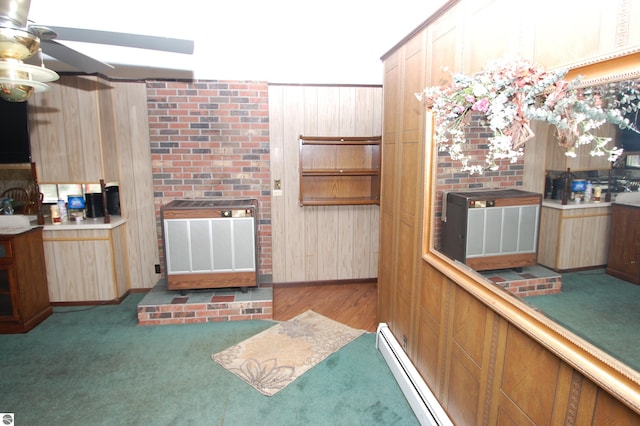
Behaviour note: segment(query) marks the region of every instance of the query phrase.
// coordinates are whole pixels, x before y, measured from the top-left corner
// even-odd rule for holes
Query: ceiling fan
[[[56,40],[75,41],[155,50],[186,54],[193,54],[194,42],[189,40],[95,30],[40,25],[27,21],[31,0],[0,0],[0,98],[12,101],[25,101],[34,91],[47,90],[46,82],[57,80],[58,74],[45,68],[40,54],[40,66],[27,64],[23,62],[41,52],[82,72],[89,74],[104,73],[114,68],[113,66],[86,55],[57,42]]]

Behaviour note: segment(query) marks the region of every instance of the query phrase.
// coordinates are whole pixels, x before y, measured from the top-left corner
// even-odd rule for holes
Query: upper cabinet
[[[39,181],[44,182],[97,182],[101,179],[108,181],[117,181],[117,165],[115,147],[112,140],[114,127],[111,83],[95,76],[61,76],[60,80],[51,84],[49,91],[35,94],[29,101],[30,132],[32,159],[38,166]]]
[[[381,136],[361,137],[341,137],[301,136],[299,137],[300,151],[300,205],[350,205],[379,204],[380,192],[380,154]]]

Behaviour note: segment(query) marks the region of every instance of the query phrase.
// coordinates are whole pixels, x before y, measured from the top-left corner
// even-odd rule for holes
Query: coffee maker
[[[107,210],[110,215],[117,215],[117,216],[121,215],[119,193],[119,186],[109,186],[105,188],[107,204]]]
[[[104,205],[102,193],[85,193],[86,207],[86,216],[89,218],[95,218],[104,217]]]

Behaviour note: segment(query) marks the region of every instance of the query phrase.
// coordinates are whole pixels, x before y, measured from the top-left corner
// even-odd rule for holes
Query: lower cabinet
[[[602,266],[607,264],[611,222],[611,205],[596,206],[592,204],[588,207],[570,208],[559,208],[547,207],[543,205],[541,212],[538,252],[538,263],[553,270],[561,271]]]
[[[35,228],[22,233],[11,235],[0,235],[0,333],[18,333],[27,332],[49,316],[52,312],[47,285],[43,247],[42,228]]]
[[[607,273],[618,278],[631,282],[635,284],[640,284],[640,207],[614,204],[613,206],[611,236],[610,240]]]
[[[83,229],[79,225],[75,229],[45,230],[44,234],[44,244],[50,297],[52,302],[102,302],[116,300],[123,296],[127,291],[129,287],[128,265],[126,251],[125,227],[123,223],[110,229]]]

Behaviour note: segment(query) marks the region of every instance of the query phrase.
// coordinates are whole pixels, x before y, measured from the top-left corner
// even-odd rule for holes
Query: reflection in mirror
[[[621,148],[610,145],[611,138],[601,136],[596,132],[604,123],[613,123],[621,128],[639,132],[626,116],[634,117],[640,106],[640,90],[634,81],[613,82],[591,87],[582,87],[580,78],[564,79],[568,70],[548,71],[541,65],[522,59],[507,59],[491,63],[480,72],[470,76],[457,73],[451,75],[451,82],[444,86],[427,87],[415,96],[434,112],[435,130],[434,137],[440,151],[447,151],[452,161],[460,163],[460,170],[472,174],[498,170],[502,159],[513,163],[524,154],[524,144],[535,136],[531,126],[532,121],[547,123],[555,128],[554,136],[568,157],[576,157],[578,149],[587,145],[591,156],[607,156],[610,161],[615,161],[621,152]],[[477,152],[469,147],[471,125],[484,126],[483,134],[478,136],[482,143]],[[483,156],[485,161],[477,160]]]
[[[570,174],[565,170],[554,170],[547,161],[544,197],[538,252],[538,264],[558,273],[558,289],[548,294],[524,296],[525,301],[550,318],[635,370],[640,372],[640,346],[632,342],[640,342],[640,330],[632,319],[638,310],[635,303],[640,297],[639,282],[617,272],[613,264],[618,263],[616,256],[625,257],[635,244],[632,240],[618,242],[622,250],[611,249],[616,226],[620,226],[613,213],[619,195],[637,192],[640,185],[640,169],[627,166],[627,159],[632,160],[640,147],[640,134],[637,130],[638,109],[629,107],[621,111],[631,124],[629,129],[605,124],[600,133],[612,138],[611,144],[624,150],[615,161],[607,163],[594,162],[584,154],[570,163]],[[608,82],[586,87],[590,93],[602,94],[602,98],[634,96],[640,84],[638,78],[614,82]],[[563,176],[570,178],[571,184],[567,186],[566,210],[555,209],[563,196],[559,183],[563,181]],[[560,143],[553,133],[546,141],[549,150],[559,157],[562,153],[555,149]],[[633,231],[627,228],[623,233]],[[569,259],[567,253],[576,259]],[[565,255],[565,262],[559,259]]]
[[[493,292],[505,290],[510,296],[499,296],[500,304],[506,303],[505,314],[526,322],[526,327],[541,336],[551,333],[566,340],[551,344],[558,353],[580,347],[593,357],[594,365],[610,367],[640,386],[640,337],[638,325],[625,316],[620,307],[621,301],[640,300],[640,287],[607,274],[606,269],[610,235],[612,203],[605,201],[607,193],[614,196],[622,192],[637,191],[640,184],[640,170],[633,151],[640,153],[640,141],[636,150],[631,143],[624,142],[625,151],[618,157],[589,155],[592,147],[582,146],[575,149],[575,156],[565,155],[566,149],[560,149],[562,134],[554,126],[531,120],[530,131],[536,135],[530,138],[520,154],[504,159],[493,157],[496,167],[484,167],[482,173],[465,166],[459,158],[428,144],[425,192],[429,228],[425,230],[425,259],[435,263],[448,259],[451,266]],[[631,82],[637,90],[640,72],[637,68],[638,51],[628,51],[576,65],[565,75],[568,80],[582,75],[580,87],[596,94],[606,94],[613,86],[619,99],[621,81]],[[464,252],[512,244],[503,255],[508,256],[517,251],[522,222],[530,220],[538,239],[533,263],[515,268],[492,267],[491,260],[481,267],[469,267],[466,257],[448,254],[442,238],[454,239]],[[481,115],[468,114],[464,128],[464,146],[472,161],[483,161],[491,147],[487,140],[496,134]],[[611,137],[610,151],[623,145],[623,137],[635,139],[635,129],[622,131],[617,123],[592,131],[601,140]],[[632,100],[620,110],[623,118],[637,122],[637,99]],[[444,230],[450,224],[451,206],[455,208],[456,198],[464,217],[456,222],[459,229]],[[537,204],[526,198],[532,194],[539,196],[537,218],[531,219],[523,205]],[[427,138],[438,133],[432,110],[427,108]],[[597,289],[597,306],[586,306],[588,288]],[[605,321],[617,315],[621,324],[630,325],[625,329]],[[553,190],[554,178],[556,186],[566,192],[566,203]],[[509,203],[499,201],[504,190],[513,191]],[[593,369],[584,373],[595,378],[599,373]],[[493,305],[498,301],[491,296],[487,303]],[[628,314],[637,317],[637,308]],[[618,301],[607,296],[622,296]]]

